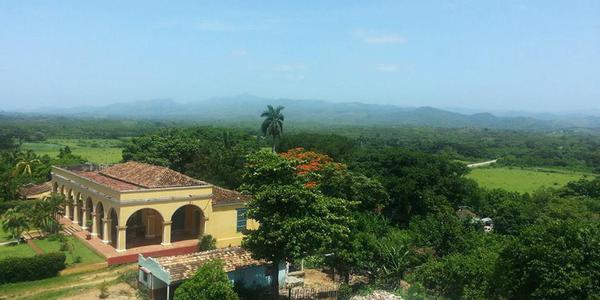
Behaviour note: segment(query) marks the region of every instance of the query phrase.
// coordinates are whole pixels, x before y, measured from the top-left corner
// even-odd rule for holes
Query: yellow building
[[[218,247],[234,246],[241,245],[242,231],[249,226],[256,226],[256,222],[247,222],[245,204],[249,198],[236,192],[215,186],[187,176],[167,168],[135,162],[126,162],[103,168],[92,165],[85,165],[67,168],[52,166],[52,190],[63,195],[69,200],[65,210],[65,217],[101,239],[103,243],[112,245],[118,253],[131,248],[157,244],[166,247],[177,241],[196,239],[201,234],[209,234],[216,238]]]

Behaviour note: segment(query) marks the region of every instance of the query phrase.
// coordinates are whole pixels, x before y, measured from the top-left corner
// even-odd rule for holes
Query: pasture
[[[471,178],[478,182],[480,186],[490,189],[497,188],[501,188],[510,191],[523,193],[528,192],[532,192],[540,188],[545,187],[560,188],[570,181],[574,181],[590,175],[589,174],[573,171],[558,170],[509,167],[485,167],[483,168],[473,168],[467,177]]]
[[[32,150],[39,155],[47,155],[51,157],[56,157],[59,153],[60,149],[68,145],[74,155],[78,155],[90,162],[102,164],[110,164],[119,162],[122,158],[122,141],[117,139],[62,139],[50,138],[43,142],[25,143],[22,146],[23,149],[28,149]]]

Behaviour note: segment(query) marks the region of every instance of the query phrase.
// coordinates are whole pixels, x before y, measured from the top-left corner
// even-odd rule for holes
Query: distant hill
[[[197,102],[181,103],[166,99],[113,104],[100,107],[80,107],[58,110],[50,109],[36,110],[37,113],[62,115],[67,116],[115,117],[163,120],[181,120],[235,122],[256,120],[268,104],[285,106],[286,120],[291,123],[307,123],[327,125],[374,125],[397,126],[426,126],[451,128],[464,127],[527,130],[551,130],[577,127],[600,128],[600,117],[568,118],[564,116],[537,118],[529,116],[510,116],[500,117],[487,113],[465,114],[429,107],[410,108],[391,105],[383,105],[359,103],[335,103],[317,100],[270,99],[247,95],[231,97],[213,98]]]

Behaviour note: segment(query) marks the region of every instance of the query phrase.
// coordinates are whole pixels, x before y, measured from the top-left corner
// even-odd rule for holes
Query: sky
[[[481,110],[516,110],[542,112],[600,111],[600,1],[518,1],[514,0],[490,1],[146,1],[18,1],[0,0],[0,111],[23,110],[42,107],[67,107],[168,98],[180,102],[198,101],[210,98],[247,94],[272,98],[317,99],[336,102],[357,102]]]

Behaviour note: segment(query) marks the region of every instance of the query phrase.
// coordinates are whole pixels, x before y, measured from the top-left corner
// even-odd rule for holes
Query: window
[[[245,230],[247,225],[247,209],[245,208],[239,208],[235,211],[237,211],[237,232],[241,232]]]

